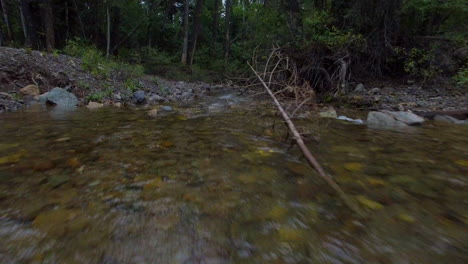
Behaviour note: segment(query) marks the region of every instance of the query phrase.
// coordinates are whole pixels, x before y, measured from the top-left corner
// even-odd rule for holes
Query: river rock
[[[99,103],[91,101],[91,103],[90,101],[86,107],[91,110],[94,110],[100,108],[104,106],[102,103]]]
[[[375,112],[369,112],[367,119],[367,122],[368,126],[375,128],[402,128],[407,126],[406,124],[402,122],[397,120],[392,116],[386,114],[382,112],[377,112],[373,111]]]
[[[359,83],[356,87],[354,91],[355,92],[359,93],[363,93],[366,92],[365,86],[361,83]]]
[[[424,121],[424,118],[421,117],[411,112],[406,112],[400,111],[396,112],[390,111],[381,111],[384,113],[393,117],[397,120],[402,122],[406,124],[406,125],[413,126],[421,125]]]
[[[150,96],[149,100],[151,103],[158,102],[163,102],[164,100],[165,99],[160,96],[156,94],[155,94],[151,96]]]
[[[440,121],[455,124],[468,124],[468,119],[466,120],[460,120],[450,116],[446,115],[436,115],[433,120]]]
[[[135,99],[137,104],[141,104],[142,103],[146,100],[146,96],[144,91],[136,91],[133,95],[134,99]]]
[[[412,126],[421,125],[424,121],[424,119],[410,112],[394,112],[384,110],[380,112],[369,112],[367,119],[367,123],[370,127],[381,128],[402,128],[408,126]]]
[[[54,88],[50,91],[40,96],[40,101],[55,105],[62,108],[73,108],[77,106],[78,104],[78,100],[75,95],[61,88],[57,87],[55,88]]]
[[[158,109],[153,109],[149,111],[148,112],[148,116],[152,117],[154,118],[158,116]]]
[[[36,96],[40,95],[40,91],[38,87],[39,86],[33,85],[28,85],[21,89],[20,88],[20,93],[24,96]]]
[[[374,88],[370,90],[369,93],[369,94],[376,95],[374,94],[379,94],[381,92],[380,88]]]
[[[159,109],[162,111],[171,112],[173,111],[173,108],[170,106],[163,106]]]
[[[337,118],[337,114],[336,110],[333,107],[329,106],[331,107],[326,107],[321,110],[319,114],[321,116],[319,117],[328,118]]]

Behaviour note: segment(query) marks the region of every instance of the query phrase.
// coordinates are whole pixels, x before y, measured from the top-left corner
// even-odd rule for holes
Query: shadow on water
[[[468,127],[429,124],[410,133],[372,130],[365,127],[334,120],[301,121],[302,125],[321,137],[318,142],[310,142],[311,148],[338,183],[368,213],[365,219],[356,219],[328,187],[315,175],[300,156],[298,151],[282,141],[284,132],[271,130],[272,117],[256,116],[247,110],[247,105],[228,96],[216,100],[177,108],[171,113],[152,119],[142,110],[102,109],[92,112],[82,109],[64,114],[44,111],[0,115],[0,263],[466,263],[466,234],[467,214],[466,177],[468,170]]]

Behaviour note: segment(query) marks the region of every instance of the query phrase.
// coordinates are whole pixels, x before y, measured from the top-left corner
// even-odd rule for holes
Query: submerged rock
[[[54,88],[50,91],[40,96],[40,101],[50,104],[52,104],[58,107],[65,108],[73,108],[77,106],[78,104],[78,100],[75,95],[61,88],[57,87],[55,88]]]
[[[412,126],[421,125],[424,121],[424,119],[410,112],[396,112],[388,111],[384,110],[379,112],[369,112],[367,119],[367,123],[370,127],[379,128],[402,128],[408,126]]]

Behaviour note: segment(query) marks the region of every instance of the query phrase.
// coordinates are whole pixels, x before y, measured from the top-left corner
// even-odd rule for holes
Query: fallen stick
[[[296,127],[280,103],[269,88],[264,81],[250,64],[251,63],[247,63],[251,69],[255,74],[262,84],[269,95],[280,112],[295,140],[300,149],[305,157],[312,167],[316,170],[320,177],[324,179],[328,183],[332,189],[336,191],[345,204],[354,212],[359,216],[363,216],[363,215],[359,208],[344,192],[338,185],[330,176],[326,174],[323,168],[312,154],[305,144],[301,136]]]

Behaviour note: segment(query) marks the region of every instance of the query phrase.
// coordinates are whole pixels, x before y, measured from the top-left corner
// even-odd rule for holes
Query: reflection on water
[[[431,124],[410,133],[369,130],[365,127],[333,120],[302,121],[303,125],[321,138],[318,142],[309,141],[311,148],[338,183],[368,213],[365,219],[355,218],[328,187],[312,172],[296,150],[284,141],[284,131],[271,128],[272,119],[245,111],[246,106],[216,102],[185,107],[155,119],[148,117],[145,111],[113,109],[103,109],[93,112],[82,109],[57,118],[44,111],[0,115],[0,263],[466,263],[467,216],[466,176],[468,172],[468,127]]]

